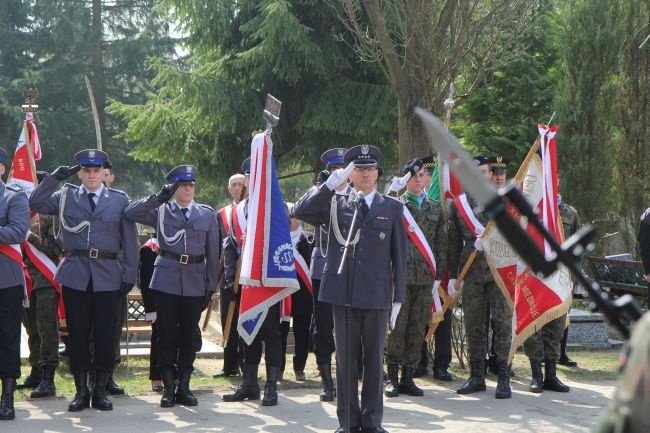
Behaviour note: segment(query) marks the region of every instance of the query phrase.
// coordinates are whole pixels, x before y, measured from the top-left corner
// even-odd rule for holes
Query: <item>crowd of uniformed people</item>
[[[262,399],[262,406],[278,404],[277,384],[285,375],[288,322],[292,321],[295,344],[292,368],[296,380],[303,381],[308,353],[313,351],[322,384],[320,401],[336,401],[339,431],[344,433],[346,421],[353,432],[382,432],[383,397],[424,395],[412,378],[426,374],[429,354],[423,341],[431,318],[432,297],[442,284],[451,291],[469,254],[476,249],[478,259],[464,278],[462,299],[470,367],[470,377],[456,390],[460,395],[484,391],[487,366],[497,375],[496,398],[511,398],[509,357],[512,313],[488,266],[476,236],[464,223],[454,204],[430,198],[434,159],[426,156],[409,161],[391,184],[389,195],[377,192],[381,153],[374,145],[360,145],[349,149],[332,148],[321,156],[324,167],[312,187],[288,211],[292,243],[309,267],[309,277],[291,297],[270,307],[259,333],[249,346],[239,339],[235,325],[239,306],[238,265],[246,228],[250,158],[229,178],[228,189],[232,202],[218,211],[194,201],[198,171],[193,165],[180,165],[167,174],[161,191],[133,202],[121,191],[110,188],[110,156],[97,148],[77,152],[74,166],[61,166],[51,173],[39,173],[39,184],[29,197],[17,187],[0,182],[0,260],[0,375],[2,382],[1,420],[15,419],[14,392],[17,387],[32,389],[31,398],[55,396],[54,376],[59,361],[57,316],[65,313],[68,335],[66,347],[76,392],[67,410],[114,409],[107,395],[124,393],[112,376],[119,357],[119,340],[126,296],[137,282],[143,296],[147,318],[152,324],[150,379],[154,390],[161,392],[161,407],[199,404],[190,387],[194,361],[201,345],[200,317],[218,290],[222,324],[227,340],[222,369],[215,377],[241,376],[241,386],[221,398],[227,402]],[[570,390],[555,375],[556,362],[575,365],[565,353],[566,334],[563,316],[550,323],[526,342],[526,353],[531,360],[531,392]],[[433,378],[451,382],[451,313],[449,309],[434,335]],[[18,245],[18,254],[25,238],[58,268],[49,279],[38,256],[23,254],[32,281],[27,295],[22,265],[8,251]],[[504,184],[508,158],[479,156],[473,159],[488,181]],[[432,250],[437,269],[433,273],[421,245],[417,245],[403,225],[404,207],[410,212]],[[31,370],[19,385],[21,320],[28,332]],[[579,227],[576,211],[560,200],[560,211],[567,236]],[[140,248],[135,223],[150,227],[154,236]],[[258,381],[258,368],[264,351],[266,372],[263,392]],[[467,197],[478,220],[486,222],[478,202]],[[0,175],[4,174],[5,151],[0,151]],[[60,183],[76,176],[82,184]],[[28,295],[30,308],[22,309]]]

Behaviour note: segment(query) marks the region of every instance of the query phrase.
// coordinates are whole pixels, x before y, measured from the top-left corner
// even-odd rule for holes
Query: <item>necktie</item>
[[[96,207],[96,202],[95,204],[94,198],[96,195],[97,194],[90,192],[92,193],[88,193],[88,198],[90,203],[91,209],[94,213],[94,211]]]
[[[188,208],[182,208],[181,210],[187,222],[188,218],[187,213],[188,212]]]
[[[365,199],[365,198],[360,200],[360,213],[362,218],[365,218],[367,215],[369,211],[369,208]]]

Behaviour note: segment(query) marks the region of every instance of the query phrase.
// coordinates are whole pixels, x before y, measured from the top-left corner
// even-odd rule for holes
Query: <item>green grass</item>
[[[619,349],[598,351],[578,351],[570,352],[570,357],[579,363],[577,368],[558,366],[558,377],[577,382],[589,383],[616,380],[618,376]],[[195,363],[195,370],[191,383],[192,389],[201,392],[227,393],[241,383],[241,377],[222,379],[215,379],[211,376],[222,368],[222,360],[203,358],[198,358]],[[153,394],[148,374],[149,360],[142,358],[130,358],[128,370],[125,362],[119,365],[114,376],[117,383],[125,388],[128,395]],[[279,389],[320,389],[320,382],[314,357],[310,354],[305,372],[307,381],[301,382],[295,381],[291,365],[291,356],[288,356],[288,367]],[[71,399],[75,392],[74,383],[65,358],[60,363],[55,379],[58,398]],[[518,378],[530,378],[530,369],[528,358],[522,353],[517,353],[513,363],[513,368]],[[468,371],[462,369],[454,359],[450,369],[456,381],[461,381],[468,377]],[[23,401],[29,398],[30,390],[17,390],[16,401]],[[421,380],[434,386],[439,385],[430,374]],[[29,374],[29,368],[25,362],[22,369],[22,380]],[[263,363],[258,373],[262,379],[265,375]]]

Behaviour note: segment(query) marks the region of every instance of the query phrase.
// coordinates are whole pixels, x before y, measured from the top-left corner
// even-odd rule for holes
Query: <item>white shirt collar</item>
[[[105,187],[103,183],[102,183],[99,188],[99,189],[94,192],[96,196],[92,199],[97,203],[98,201],[100,196],[104,193]],[[83,183],[80,188],[80,191],[86,195],[90,193],[85,187]]]
[[[376,195],[376,189],[373,189],[371,192],[366,195],[364,195],[364,199],[368,207],[369,210],[371,206],[374,199]],[[352,192],[357,193],[353,188]]]
[[[192,211],[193,206],[194,208],[195,203],[193,200],[187,207],[188,210],[186,214],[186,217],[189,218]],[[174,212],[178,207],[179,210],[182,209],[180,205],[175,201],[175,200],[171,202],[171,208]]]

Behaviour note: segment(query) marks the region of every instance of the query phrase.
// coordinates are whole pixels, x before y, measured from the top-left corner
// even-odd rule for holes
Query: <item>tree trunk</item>
[[[102,143],[106,144],[105,127],[105,79],[103,66],[103,48],[102,43],[103,39],[102,32],[102,0],[93,0],[92,5],[92,41],[91,64],[93,74],[93,78],[94,95],[98,113]]]

